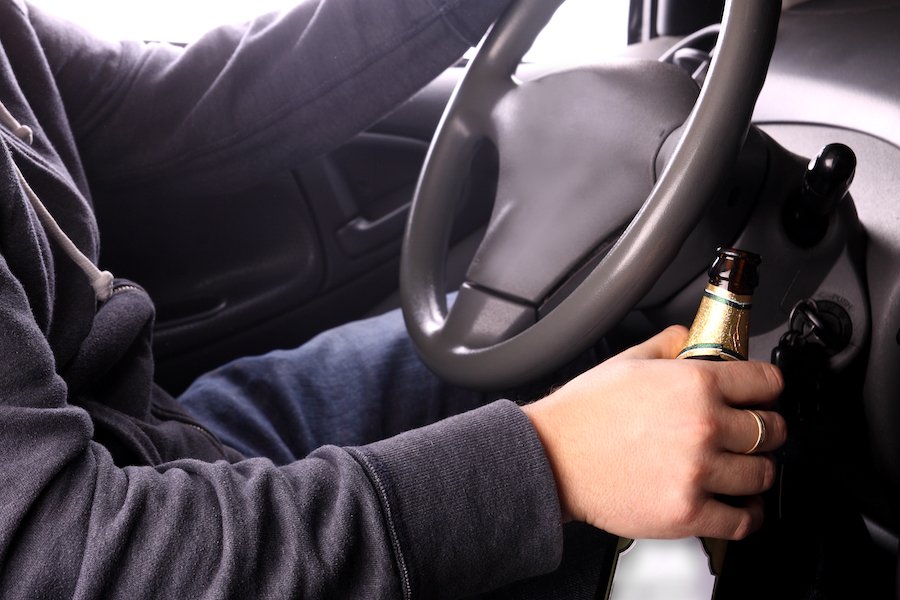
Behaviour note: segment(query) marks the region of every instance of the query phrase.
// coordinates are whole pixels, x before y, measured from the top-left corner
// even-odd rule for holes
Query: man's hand
[[[555,476],[564,518],[584,521],[618,536],[632,538],[679,538],[693,536],[740,539],[759,527],[763,518],[760,494],[772,486],[776,467],[770,453],[784,443],[787,434],[783,417],[770,410],[757,410],[766,425],[766,442],[752,455],[742,454],[752,447],[760,432],[754,416],[743,409],[772,405],[784,387],[780,371],[772,364],[761,362],[714,362],[699,360],[671,360],[684,344],[688,330],[677,325],[595,367],[539,401],[524,407],[544,446]],[[747,497],[732,504],[721,501],[722,495]]]

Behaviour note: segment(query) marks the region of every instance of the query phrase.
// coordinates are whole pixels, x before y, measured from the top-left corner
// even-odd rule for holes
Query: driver
[[[237,361],[202,377],[177,400],[154,384],[150,341],[154,307],[142,288],[98,268],[99,240],[91,202],[92,185],[120,191],[121,210],[128,210],[127,189],[141,186],[192,191],[214,194],[327,151],[373,123],[446,68],[480,38],[508,0],[308,0],[292,10],[214,31],[189,47],[102,41],[19,0],[0,0],[0,357],[0,595],[5,598],[323,598],[445,598],[489,594],[547,595],[584,584],[579,564],[596,555],[579,550],[577,532],[601,530],[632,538],[743,537],[761,525],[760,494],[774,482],[771,452],[785,440],[784,421],[773,411],[761,410],[769,436],[757,455],[741,454],[757,439],[757,427],[740,407],[771,405],[783,386],[779,372],[770,364],[670,360],[685,341],[685,329],[675,326],[589,370],[545,398],[526,405],[441,384],[417,359],[396,312],[329,331],[300,348]],[[742,503],[722,502],[721,495],[747,497]]]

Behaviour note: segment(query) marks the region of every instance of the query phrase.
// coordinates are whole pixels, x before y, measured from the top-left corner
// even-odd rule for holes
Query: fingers
[[[692,361],[692,367],[706,370],[712,376],[714,384],[729,403],[736,405],[765,405],[774,402],[783,390],[784,384],[781,372],[774,364],[758,361],[711,362],[703,361]],[[680,351],[686,342],[688,331],[685,327],[674,324],[646,341],[622,352],[610,360],[637,359],[673,359]]]
[[[775,401],[781,393],[784,387],[784,382],[781,372],[776,366],[769,363],[757,361],[736,361],[732,362],[704,363],[703,367],[708,369],[713,375],[715,382],[723,397],[732,405],[768,405]]]
[[[720,539],[735,540],[742,539],[759,528],[763,521],[763,502],[761,496],[752,496],[747,498],[741,506],[733,506],[711,497],[707,499],[700,513],[702,517],[701,522],[695,524],[690,530],[701,532],[695,535]]]
[[[749,456],[727,453],[723,453],[716,457],[706,479],[701,485],[708,493],[730,496],[751,496],[763,493],[773,486],[776,474],[775,461],[769,456]]]

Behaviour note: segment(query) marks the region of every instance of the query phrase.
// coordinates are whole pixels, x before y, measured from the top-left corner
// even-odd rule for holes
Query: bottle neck
[[[717,284],[711,281],[703,292],[703,297],[732,306],[735,308],[749,310],[752,308],[752,290],[741,290],[743,293],[736,291],[737,286],[729,286],[729,282],[723,281]]]
[[[705,289],[693,323],[690,329],[687,342],[677,358],[696,358],[710,360],[747,360],[749,349],[749,325],[752,306],[752,295],[744,294],[736,294],[720,284],[710,283]]]
[[[735,295],[752,295],[759,278],[758,269],[761,259],[758,254],[732,248],[726,249],[720,248],[715,259],[709,269],[708,274],[710,284],[724,288]]]

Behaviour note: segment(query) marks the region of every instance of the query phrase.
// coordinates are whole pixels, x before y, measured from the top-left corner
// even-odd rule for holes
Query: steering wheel
[[[451,383],[478,389],[504,389],[524,384],[565,364],[598,340],[648,293],[699,221],[718,184],[733,165],[742,144],[771,58],[781,9],[781,0],[728,0],[719,40],[702,90],[686,71],[662,61],[626,59],[558,72],[524,82],[515,76],[523,56],[563,0],[517,0],[508,8],[481,43],[450,100],[433,139],[417,185],[403,243],[400,282],[402,308],[409,332],[427,366]],[[454,216],[474,156],[483,143],[494,144],[499,160],[496,200],[486,233],[449,310],[444,280],[447,249]],[[656,160],[666,143],[678,142],[660,177],[656,177]]]

